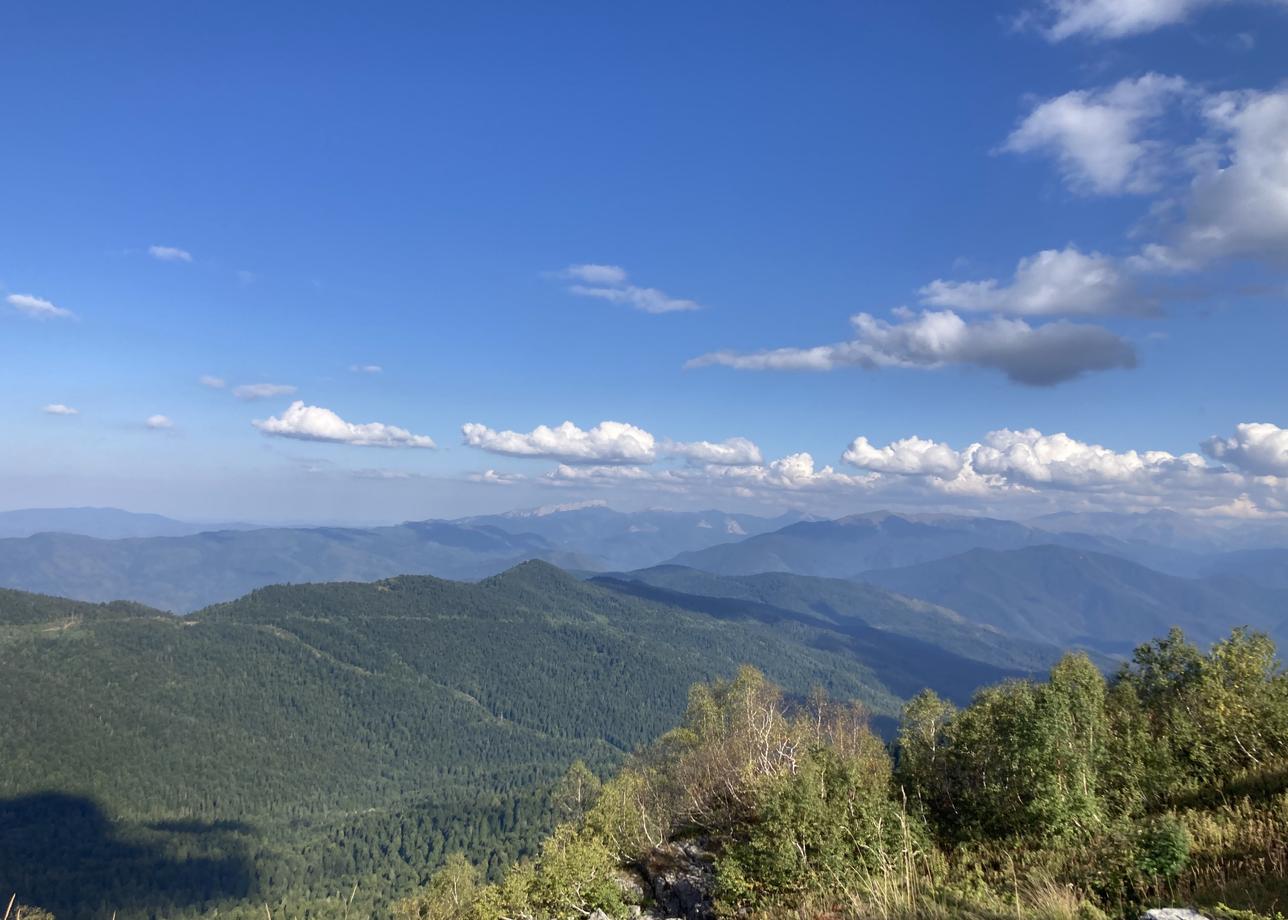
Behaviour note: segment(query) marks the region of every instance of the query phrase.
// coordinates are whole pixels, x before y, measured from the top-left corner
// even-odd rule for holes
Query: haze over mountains
[[[946,606],[975,622],[993,626],[1034,641],[1118,650],[1157,630],[1134,628],[1171,619],[1207,637],[1244,622],[1277,631],[1281,589],[1288,588],[1288,549],[1277,543],[1278,528],[1256,521],[1246,529],[1227,523],[1203,544],[1204,523],[1170,513],[1067,515],[1042,520],[1047,528],[992,518],[876,512],[832,520],[809,520],[793,513],[776,518],[718,512],[620,511],[593,504],[382,527],[273,527],[111,538],[63,532],[0,539],[0,586],[91,601],[129,600],[183,613],[271,584],[331,581],[369,581],[410,573],[473,581],[537,558],[579,572],[628,572],[665,563],[724,577],[778,573],[872,582]],[[193,527],[148,515],[70,509],[66,512],[9,512],[6,520],[57,523],[99,532]],[[1104,634],[1072,627],[1073,605],[1084,615],[1097,606],[1108,612]],[[1069,529],[1076,523],[1094,527],[1097,534]],[[967,560],[946,561],[975,551]]]

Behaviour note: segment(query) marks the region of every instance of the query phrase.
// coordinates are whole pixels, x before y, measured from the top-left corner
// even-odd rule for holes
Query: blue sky
[[[380,521],[598,498],[626,507],[965,507],[1015,514],[1069,507],[1169,507],[1221,514],[1281,514],[1288,506],[1284,297],[1288,297],[1288,4],[1231,0],[1024,0],[1019,3],[312,4],[9,3],[0,8],[0,379],[0,506],[109,504],[199,518]],[[280,389],[252,400],[235,390],[265,383]]]

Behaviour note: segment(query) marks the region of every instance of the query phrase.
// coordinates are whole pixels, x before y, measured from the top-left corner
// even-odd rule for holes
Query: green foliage
[[[1049,838],[1088,833],[1101,818],[1098,771],[1108,739],[1104,678],[1084,655],[1071,655],[1059,661],[1045,684],[1013,681],[980,692],[971,706],[957,713],[929,693],[916,698],[906,710],[901,734],[899,778],[913,799],[924,808],[944,840],[1001,839],[1018,836]]]
[[[460,853],[453,853],[447,859],[444,865],[432,876],[428,885],[414,896],[397,902],[393,906],[393,920],[467,920],[472,913],[473,904],[478,896],[480,884],[480,871]]]
[[[879,748],[844,754],[825,746],[805,753],[794,772],[771,778],[757,792],[755,820],[733,831],[734,840],[719,861],[719,893],[724,903],[762,908],[782,907],[843,892],[870,894],[894,878],[905,878],[927,860],[930,848],[924,826],[890,799],[889,760]]]
[[[1191,839],[1184,825],[1172,815],[1161,815],[1145,824],[1139,837],[1137,867],[1143,875],[1172,879],[1179,875],[1189,858]]]

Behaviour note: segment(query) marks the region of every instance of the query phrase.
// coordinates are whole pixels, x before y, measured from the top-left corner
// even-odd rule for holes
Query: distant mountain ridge
[[[256,525],[230,522],[216,523],[198,523],[182,521],[156,514],[132,512],[110,507],[68,507],[64,508],[37,508],[0,511],[0,538],[22,538],[41,533],[65,533],[107,539],[139,537],[180,536],[219,530],[242,530],[255,529]]]
[[[1165,634],[1172,626],[1181,626],[1194,641],[1210,642],[1227,635],[1233,626],[1247,625],[1281,638],[1288,636],[1288,592],[1231,576],[1185,578],[1161,573],[1119,557],[1049,544],[1004,551],[976,548],[954,556],[910,566],[865,572],[861,577],[869,583],[948,607],[978,624],[991,626],[1013,636],[1060,645],[1078,645],[1113,653],[1125,653],[1148,636]]]
[[[41,534],[23,539],[0,540],[0,586],[90,601],[126,599],[177,612],[192,611],[271,584],[338,581],[370,581],[405,574],[428,574],[470,580],[492,575],[527,559],[544,559],[574,568],[585,568],[590,561],[559,550],[533,534],[513,535],[497,528],[430,521],[382,528],[268,528],[246,531],[205,532],[186,536],[107,540],[64,534]]]
[[[655,511],[625,513],[596,506],[551,509],[548,513],[523,513],[450,520],[431,520],[368,528],[329,527],[263,528],[241,531],[203,531],[172,536],[104,539],[65,533],[40,533],[22,538],[0,539],[0,586],[91,601],[126,599],[177,612],[187,612],[217,602],[230,600],[258,587],[284,582],[369,581],[404,574],[422,574],[461,580],[484,578],[532,558],[548,561],[573,570],[591,571],[652,565],[673,554],[675,546],[704,546],[777,527],[797,515],[774,519],[738,514]]]
[[[775,531],[805,518],[802,513],[790,512],[772,518],[713,510],[692,512],[660,510],[620,512],[599,503],[580,503],[571,505],[457,519],[451,523],[494,526],[512,533],[533,533],[544,538],[557,548],[595,558],[599,569],[633,569],[652,566],[681,552],[703,549],[717,544]]]
[[[1133,546],[1113,539],[1078,533],[1054,533],[1007,520],[951,515],[909,515],[875,511],[828,521],[805,521],[740,541],[676,555],[669,563],[730,575],[746,575],[772,571],[836,578],[851,578],[869,569],[901,567],[930,561],[977,548],[1004,550],[1054,543],[1107,553],[1121,553],[1131,558],[1170,557],[1165,548]]]

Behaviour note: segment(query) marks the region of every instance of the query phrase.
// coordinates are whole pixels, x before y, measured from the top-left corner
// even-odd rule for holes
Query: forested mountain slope
[[[750,601],[810,616],[841,626],[856,620],[867,627],[930,643],[937,649],[1002,668],[1037,672],[1049,667],[1063,651],[1057,646],[1010,637],[999,630],[976,623],[947,608],[851,580],[814,577],[775,572],[741,576],[724,576],[682,566],[664,565],[622,574],[595,577],[595,583],[606,584],[610,578],[632,581],[683,594]]]
[[[756,664],[798,694],[818,685],[890,717],[900,702],[862,655],[868,647],[822,620],[763,618],[755,604],[712,612],[648,600],[578,580],[547,563],[531,562],[473,585],[411,575],[378,582],[276,586],[183,618],[126,604],[100,606],[7,592],[0,599],[0,698],[6,703],[6,766],[0,784],[8,821],[0,833],[0,885],[57,908],[60,919],[97,915],[91,905],[109,905],[123,919],[158,911],[168,916],[201,910],[231,898],[287,905],[282,914],[297,916],[302,900],[358,886],[362,898],[384,897],[417,884],[448,849],[463,849],[485,864],[518,858],[548,824],[546,789],[575,756],[603,766],[664,730],[682,711],[690,682],[730,674],[743,662]],[[181,867],[180,852],[220,867],[198,884]],[[979,678],[992,681],[1011,672],[973,661]],[[943,689],[959,676],[924,674]]]

